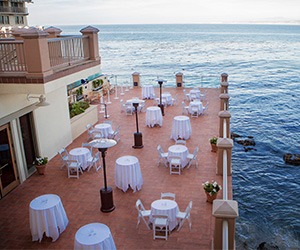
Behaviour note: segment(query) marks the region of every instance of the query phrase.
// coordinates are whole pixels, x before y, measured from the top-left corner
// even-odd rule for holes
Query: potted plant
[[[217,143],[218,137],[212,137],[211,139],[210,137],[211,151],[212,152],[217,152]]]
[[[34,164],[37,170],[40,175],[44,175],[45,173],[46,164],[48,163],[48,157],[42,157],[38,156],[40,157],[36,157],[33,164]]]
[[[218,192],[222,189],[220,185],[215,181],[210,182],[208,181],[204,182],[206,183],[202,183],[202,185],[207,197],[207,202],[208,202],[212,203],[214,199],[218,198],[217,197]]]

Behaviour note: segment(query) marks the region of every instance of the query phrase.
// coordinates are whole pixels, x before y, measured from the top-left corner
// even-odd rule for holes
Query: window
[[[15,23],[18,24],[24,24],[24,20],[23,16],[15,16]]]
[[[9,17],[7,16],[0,16],[0,24],[9,24]]]

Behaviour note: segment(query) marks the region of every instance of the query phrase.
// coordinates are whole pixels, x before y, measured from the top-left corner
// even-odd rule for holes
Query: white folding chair
[[[209,103],[208,101],[204,107],[203,106],[202,114],[203,114],[207,111]]]
[[[196,164],[196,168],[198,168],[198,164],[197,157],[199,149],[200,148],[196,147],[193,153],[194,154],[190,154],[190,152],[187,157],[188,161],[188,167],[189,169],[193,162],[197,163]]]
[[[102,123],[109,124],[112,126],[113,122],[112,124],[112,121],[108,120],[104,120],[106,121],[102,121],[104,122]]]
[[[176,195],[173,193],[168,192],[164,193],[161,193],[161,199],[167,199],[174,200],[175,202]]]
[[[189,106],[186,106],[185,102],[183,100],[182,102],[182,114],[185,115],[189,114]]]
[[[192,201],[190,201],[185,211],[186,212],[181,212],[179,211],[176,216],[177,220],[179,220],[179,225],[177,231],[179,231],[182,227],[185,221],[188,220],[189,222],[189,230],[191,230],[192,225],[190,211],[191,213],[192,205]]]
[[[88,140],[93,139],[93,134],[94,128],[92,124],[87,124],[86,127],[87,132],[88,136]]]
[[[92,150],[93,148],[91,143],[82,143],[82,147],[84,147],[88,148],[92,156]]]
[[[149,218],[151,211],[152,210],[146,210],[142,203],[140,199],[139,198],[136,202],[136,208],[138,211],[138,215],[137,228],[140,222],[140,219],[142,219],[149,230],[150,230],[149,223]],[[146,221],[145,217],[148,217],[148,221]]]
[[[172,98],[172,102],[171,105],[174,106],[172,105],[177,105],[178,98],[178,94],[177,94]]]
[[[63,148],[58,151],[58,152],[63,162],[63,165],[59,168],[61,169],[65,166],[67,166],[67,160],[69,159],[69,155],[67,150],[64,148]]]
[[[110,134],[109,132],[108,139],[113,139],[117,141],[117,143],[120,139],[120,126],[119,124],[114,132],[113,130]]]
[[[186,91],[186,89],[183,89],[184,95],[184,100],[189,101],[190,101],[190,99],[189,95]]]
[[[167,240],[168,239],[169,227],[169,220],[167,215],[154,215],[152,216],[153,220],[153,239],[163,239]]]
[[[88,170],[89,172],[91,168],[94,167],[95,167],[95,168],[97,172],[101,169],[102,165],[101,167],[100,156],[100,152],[97,152],[94,156],[89,159],[88,160]]]
[[[191,117],[199,117],[200,113],[198,107],[196,106],[192,106],[191,109]]]
[[[200,94],[200,101],[202,101],[206,100],[206,98],[207,90],[204,91],[204,92]]]
[[[131,104],[133,103],[126,103],[124,104],[125,108],[126,115],[133,115],[135,109],[133,105]]]
[[[104,138],[102,132],[100,130],[96,129],[95,128],[92,134],[93,140],[96,139],[100,139]]]
[[[166,167],[168,167],[168,153],[165,153],[162,148],[160,144],[159,146],[158,144],[157,149],[159,156],[158,163],[158,167],[161,161],[165,166]]]
[[[181,157],[179,156],[169,156],[169,160],[170,174],[176,174],[180,175],[181,173],[182,164],[181,163]]]
[[[81,168],[81,164],[76,160],[67,160],[68,170],[68,178],[78,178],[79,180],[79,176],[80,172],[81,174],[83,173]]]

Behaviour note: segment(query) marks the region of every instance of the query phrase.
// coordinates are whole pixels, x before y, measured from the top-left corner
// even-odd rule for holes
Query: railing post
[[[36,28],[32,28],[28,29],[23,29],[23,33],[21,35],[24,41],[24,51],[27,69],[27,78],[42,78],[52,74],[53,72],[50,65],[50,59],[49,54],[48,43],[47,39],[49,34],[43,31]]]
[[[228,246],[228,249],[235,249],[235,227],[236,219],[239,215],[238,208],[238,204],[236,201],[232,200],[227,200],[217,199],[213,201],[213,205],[212,214],[216,219],[215,220],[215,224],[213,244],[212,250],[213,249],[215,250],[220,249],[224,250],[223,246],[223,230],[228,230],[228,239],[224,239],[225,240],[224,245]],[[223,224],[224,220],[228,222],[228,227],[223,228]]]
[[[229,109],[229,94],[223,93],[219,95],[220,101],[220,111],[227,110]]]
[[[230,111],[226,110],[224,110],[219,112],[220,123],[219,124],[219,137],[221,138],[225,137],[228,138],[232,137],[230,135],[230,120],[231,116]],[[226,124],[226,131],[224,131],[224,120]],[[227,136],[224,136],[225,135]]]
[[[219,138],[217,141],[217,148],[218,146],[217,155],[218,153],[217,162],[217,167],[216,174],[219,175],[223,175],[223,152],[226,151],[227,155],[227,175],[230,176],[232,172],[231,165],[232,160],[232,156],[233,140],[228,138]]]
[[[228,93],[228,84],[229,86],[228,81],[228,74],[224,73],[222,73],[221,76],[221,93]]]
[[[43,30],[49,34],[49,38],[55,38],[59,37],[62,31],[61,29],[51,26]]]
[[[98,39],[98,35],[99,29],[96,28],[91,26],[87,26],[87,27],[80,30],[80,31],[83,35],[87,35],[89,38],[89,56],[90,60],[100,60],[99,52]],[[84,51],[86,51],[85,49]]]

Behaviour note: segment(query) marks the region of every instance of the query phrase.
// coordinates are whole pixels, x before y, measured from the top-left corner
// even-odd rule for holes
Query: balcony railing
[[[5,6],[0,6],[0,13],[13,13],[28,14],[28,8],[26,7],[15,7],[9,6],[3,7]]]

